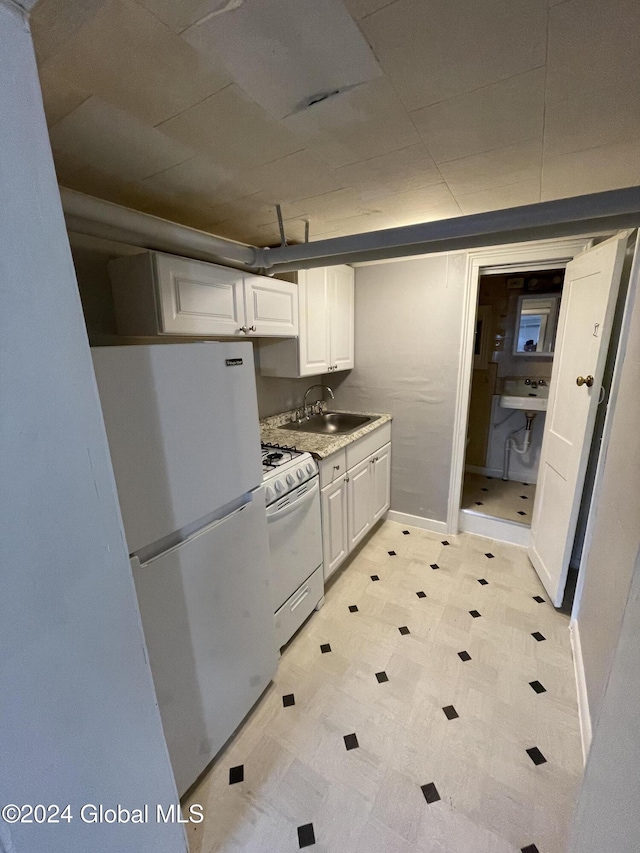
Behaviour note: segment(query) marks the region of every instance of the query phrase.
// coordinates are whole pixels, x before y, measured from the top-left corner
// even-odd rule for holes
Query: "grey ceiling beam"
[[[256,270],[259,250],[255,247],[212,235],[202,231],[65,188],[59,188],[67,227],[71,231],[85,235],[138,246],[151,250],[169,252],[251,271]]]
[[[561,237],[601,233],[640,225],[640,186],[465,216],[288,246],[258,250],[258,266],[274,273],[334,264],[362,262],[383,259]]]

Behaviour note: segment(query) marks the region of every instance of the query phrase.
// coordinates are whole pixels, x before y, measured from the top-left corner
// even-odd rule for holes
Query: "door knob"
[[[578,386],[587,385],[587,387],[591,387],[594,383],[594,379],[592,375],[588,375],[587,377],[577,376],[576,383]]]

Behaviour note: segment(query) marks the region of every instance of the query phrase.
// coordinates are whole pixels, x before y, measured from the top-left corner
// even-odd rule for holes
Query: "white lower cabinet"
[[[345,450],[340,451],[320,462],[322,527],[323,531],[323,556],[325,581],[332,575],[348,555],[364,538],[390,506],[390,464],[391,458],[390,425],[384,425],[376,442],[376,431],[355,442],[347,448],[346,459],[353,458],[359,460],[344,472]]]

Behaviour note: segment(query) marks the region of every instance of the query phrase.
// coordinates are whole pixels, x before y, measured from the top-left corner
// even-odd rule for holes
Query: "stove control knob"
[[[274,486],[275,484],[275,489],[276,493],[280,493],[284,490],[284,486],[282,482],[280,480],[276,480]]]
[[[306,470],[310,475],[314,473],[314,467],[313,463],[309,462],[306,465]]]
[[[274,499],[275,494],[273,488],[269,484],[266,488],[266,498],[267,502],[269,502]]]
[[[297,476],[300,481],[304,480],[305,476],[305,471],[301,468],[300,467],[297,471]]]
[[[289,485],[293,485],[295,483],[295,479],[291,473],[289,473],[286,478],[287,482]]]

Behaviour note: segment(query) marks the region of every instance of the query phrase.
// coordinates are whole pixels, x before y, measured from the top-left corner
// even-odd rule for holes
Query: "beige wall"
[[[386,412],[393,414],[392,492],[391,508],[396,511],[442,522],[446,521],[452,458],[453,431],[462,327],[465,281],[466,253],[454,253],[356,268],[355,318],[355,368],[343,378],[330,377],[329,383],[337,386],[336,400],[340,407],[363,411]]]
[[[591,519],[586,536],[581,579],[582,590],[577,607],[577,616],[591,720],[595,724],[599,716],[602,699],[615,651],[640,539],[640,303],[637,276],[632,273],[628,298],[634,309],[625,321],[629,329],[629,336],[623,351],[619,354],[612,392],[616,408],[610,413],[611,423],[605,428],[604,461],[596,479]],[[605,437],[610,427],[608,443]]]

